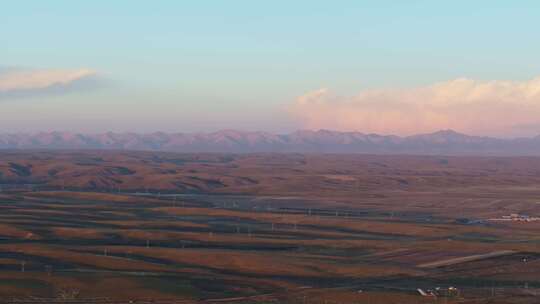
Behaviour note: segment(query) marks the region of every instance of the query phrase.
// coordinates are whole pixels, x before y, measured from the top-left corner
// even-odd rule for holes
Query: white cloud
[[[362,132],[406,135],[443,129],[452,129],[473,134],[510,136],[540,134],[540,78],[522,82],[502,81],[477,81],[463,78],[423,87],[396,90],[392,89],[366,90],[355,96],[344,97],[337,95],[326,89],[317,90],[298,97],[292,108],[293,114],[300,119],[304,127],[314,129],[356,130]]]
[[[27,69],[6,68],[0,70],[0,98],[5,98],[31,96],[42,94],[60,94],[78,88],[82,88],[93,82],[97,79],[97,73],[88,69],[66,70],[57,70],[47,69],[43,70]]]

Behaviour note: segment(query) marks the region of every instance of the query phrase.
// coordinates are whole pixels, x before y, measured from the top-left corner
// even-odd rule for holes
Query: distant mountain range
[[[341,132],[325,130],[313,131],[304,130],[286,134],[275,134],[263,132],[248,132],[229,130],[210,133],[164,133],[160,132],[148,134],[122,133],[82,134],[63,132],[55,132],[31,134],[0,134],[0,149],[69,149],[84,150],[91,149],[160,151],[179,152],[208,152],[241,153],[270,152],[327,153],[411,154],[472,155],[540,155],[540,136],[527,138],[503,139],[490,137],[470,136],[450,130],[444,130],[432,133],[403,137],[388,135],[366,134],[355,132]]]

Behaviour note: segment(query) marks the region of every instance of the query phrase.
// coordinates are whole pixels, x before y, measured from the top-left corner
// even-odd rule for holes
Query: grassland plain
[[[266,302],[295,303],[537,303],[540,286],[540,222],[491,222],[487,219],[514,213],[540,216],[540,158],[337,155],[264,154],[243,155],[130,152],[18,152],[0,152],[0,296],[4,302],[38,299],[105,299],[109,301],[225,302],[244,303]],[[436,292],[438,297],[421,297],[417,288]],[[447,293],[448,287],[456,287],[459,292]]]

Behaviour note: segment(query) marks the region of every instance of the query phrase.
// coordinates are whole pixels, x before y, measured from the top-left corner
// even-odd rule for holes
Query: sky
[[[231,129],[285,133],[300,129],[324,129],[405,135],[450,129],[471,134],[504,137],[540,135],[540,44],[540,1],[467,0],[437,1],[405,0],[266,1],[236,0],[167,1],[107,0],[80,1],[63,0],[0,0],[0,133],[13,132],[67,131],[91,133],[106,132],[203,132]]]

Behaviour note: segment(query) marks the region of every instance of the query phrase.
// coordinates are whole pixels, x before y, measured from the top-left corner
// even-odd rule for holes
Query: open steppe
[[[7,151],[0,154],[0,301],[41,301],[54,298],[77,298],[97,302],[158,300],[173,303],[207,302],[256,303],[538,303],[540,290],[540,222],[486,221],[513,213],[540,217],[540,158],[340,155],[262,154],[189,154],[99,151],[81,152]],[[431,290],[441,287],[438,297],[422,297],[416,289]],[[456,286],[459,292],[448,295],[441,290]]]

